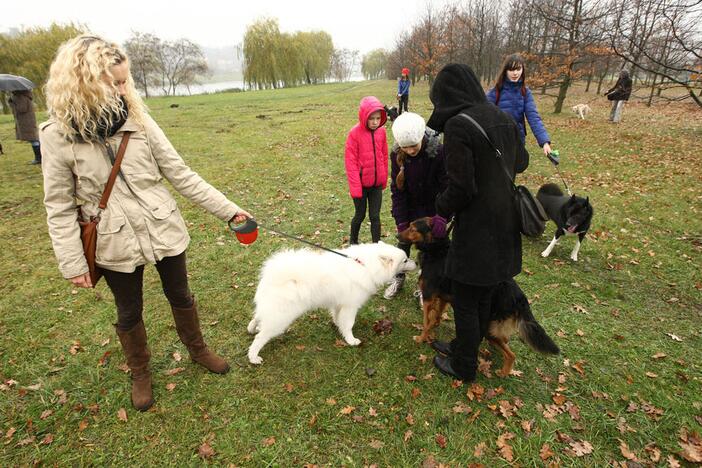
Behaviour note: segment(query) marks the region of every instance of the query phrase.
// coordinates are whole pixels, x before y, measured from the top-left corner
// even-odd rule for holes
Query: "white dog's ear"
[[[393,262],[393,258],[385,255],[379,257],[382,267],[389,270],[392,269]]]

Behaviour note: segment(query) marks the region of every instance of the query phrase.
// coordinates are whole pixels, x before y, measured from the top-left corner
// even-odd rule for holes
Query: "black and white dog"
[[[561,236],[577,234],[578,238],[570,256],[573,261],[577,261],[581,244],[585,237],[590,226],[594,211],[589,201],[589,197],[585,198],[575,196],[565,196],[557,185],[552,183],[541,186],[537,194],[537,198],[542,205],[549,218],[554,221],[557,227],[554,237],[546,249],[541,253],[542,257],[548,257]]]
[[[399,116],[399,112],[396,106],[390,107],[389,108],[386,104],[384,107],[387,117],[390,122],[394,122],[395,119]]]

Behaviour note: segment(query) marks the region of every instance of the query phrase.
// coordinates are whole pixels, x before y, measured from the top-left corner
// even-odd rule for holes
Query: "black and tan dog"
[[[508,344],[510,337],[516,334],[528,345],[536,351],[547,354],[557,354],[561,351],[533,316],[527,298],[515,281],[512,279],[499,284],[492,299],[490,321],[486,337],[488,341],[501,351],[503,358],[503,367],[497,374],[504,377],[510,374],[516,357]],[[444,276],[444,266],[449,253],[450,242],[447,238],[433,239],[431,232],[431,218],[427,217],[414,220],[407,229],[396,236],[403,242],[414,244],[419,251],[418,260],[421,269],[419,284],[423,299],[423,310],[424,320],[422,333],[414,338],[417,343],[433,341],[434,336],[433,330],[441,323],[443,314],[451,301],[450,280]]]

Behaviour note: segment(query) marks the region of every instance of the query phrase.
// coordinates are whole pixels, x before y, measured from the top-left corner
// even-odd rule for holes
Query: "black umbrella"
[[[36,87],[34,83],[28,79],[23,77],[9,74],[0,74],[0,91],[15,91],[30,90]]]

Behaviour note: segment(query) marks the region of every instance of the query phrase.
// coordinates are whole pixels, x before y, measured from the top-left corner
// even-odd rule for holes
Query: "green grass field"
[[[561,170],[576,193],[589,196],[595,208],[594,224],[575,264],[568,259],[574,240],[563,240],[547,260],[540,257],[555,228],[551,223],[542,239],[524,241],[524,271],[517,279],[531,300],[535,315],[563,350],[560,357],[539,356],[514,339],[518,374],[503,379],[493,375],[502,363],[498,353],[487,348],[476,387],[458,386],[433,370],[431,349],[411,341],[422,318],[411,283],[391,302],[377,295],[359,312],[354,332],[364,343],[358,348],[343,347],[327,313],[320,310],[296,322],[286,334],[263,348],[264,366],[250,367],[245,354],[251,339],[246,333],[260,265],[276,249],[300,246],[262,231],[256,244],[241,246],[221,222],[188,201],[178,198],[193,239],[188,251],[191,287],[199,299],[203,331],[211,347],[230,359],[233,369],[227,376],[215,376],[192,364],[178,339],[154,268],[146,268],[144,316],[150,340],[156,404],[147,414],[132,410],[123,357],[112,324],[116,318],[112,297],[103,280],[95,290],[73,290],[58,272],[46,228],[40,169],[26,164],[33,157],[28,143],[15,142],[11,116],[0,116],[0,138],[7,154],[0,156],[0,427],[0,465],[133,465],[342,466],[466,466],[475,462],[488,466],[597,466],[628,461],[661,466],[689,463],[702,455],[701,441],[692,434],[702,432],[702,177],[702,112],[692,105],[677,103],[650,108],[631,102],[620,125],[608,123],[608,101],[575,89],[565,106],[589,101],[593,111],[585,122],[568,112],[553,116],[551,98],[537,96],[544,121],[561,156]],[[269,91],[154,99],[147,102],[154,116],[189,165],[262,222],[334,248],[344,244],[353,210],[344,175],[343,146],[348,129],[356,122],[359,98],[370,93],[391,102],[395,83],[376,81]],[[531,135],[527,136],[532,163],[519,180],[534,189],[546,181],[559,182]],[[412,90],[411,108],[429,117],[428,87],[421,83]],[[388,190],[382,208],[383,233],[390,243],[394,234]],[[373,322],[385,316],[395,322],[392,332],[381,337],[372,330]],[[437,331],[441,339],[452,337],[453,324],[447,320]],[[370,240],[368,225],[362,227],[361,239]]]

